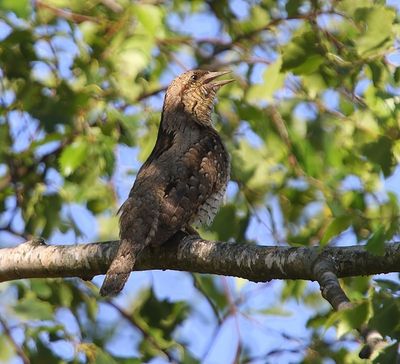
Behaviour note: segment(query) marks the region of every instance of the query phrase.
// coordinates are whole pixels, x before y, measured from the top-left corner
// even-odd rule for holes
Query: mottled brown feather
[[[209,223],[213,218],[223,198],[230,173],[229,156],[218,134],[211,124],[211,112],[216,92],[221,85],[212,80],[219,74],[198,70],[187,72],[174,80],[168,88],[164,102],[162,117],[155,147],[147,160],[140,169],[129,196],[120,209],[120,232],[121,244],[108,271],[100,292],[103,295],[117,294],[123,287],[133,268],[137,257],[147,245],[157,246],[164,243],[175,233],[193,223]]]

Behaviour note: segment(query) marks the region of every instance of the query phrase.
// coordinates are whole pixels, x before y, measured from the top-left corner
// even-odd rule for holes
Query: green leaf
[[[95,297],[86,295],[87,294],[82,294],[81,300],[85,303],[85,306],[88,317],[93,321],[95,320],[98,314],[98,303]]]
[[[265,112],[258,107],[240,101],[236,101],[235,104],[237,109],[238,115],[241,120],[247,121],[250,125],[253,131],[264,140],[266,139],[268,132],[268,121],[266,118]]]
[[[194,274],[193,276],[195,281],[194,283],[196,288],[198,288],[200,292],[208,297],[215,305],[222,312],[227,309],[229,303],[227,297],[221,289],[217,286],[214,278],[208,275],[204,275]]]
[[[399,330],[400,310],[399,305],[394,301],[389,300],[385,300],[385,304],[375,308],[374,316],[372,318],[370,322],[371,326],[380,332],[384,336],[389,335],[393,335],[397,331],[399,334]]]
[[[291,71],[296,74],[310,74],[318,70],[319,66],[325,62],[325,58],[319,45],[319,40],[316,35],[315,31],[305,31],[303,30],[288,43],[283,49],[283,57],[281,71]]]
[[[187,347],[183,346],[182,351],[183,349],[183,356],[181,362],[183,364],[200,364],[201,362],[200,360],[195,357]],[[137,363],[140,364],[142,363]]]
[[[374,232],[372,236],[368,239],[366,246],[366,249],[370,252],[376,255],[380,255],[380,256],[384,255],[385,251],[384,245],[387,237],[386,231],[384,227],[385,226],[380,226],[377,231]]]
[[[80,138],[75,140],[72,144],[66,147],[61,154],[59,161],[61,173],[65,176],[69,176],[87,159],[87,155],[88,145],[86,141]]]
[[[307,285],[305,281],[295,280],[292,281],[286,281],[281,293],[281,298],[284,302],[285,301],[291,298],[295,298],[298,302],[302,296]]]
[[[322,238],[321,239],[320,244],[323,246],[327,244],[333,237],[335,237],[341,233],[348,228],[351,224],[352,220],[350,216],[339,216],[335,218],[331,221],[331,222],[326,229]]]
[[[342,278],[341,286],[348,296],[351,301],[359,301],[363,299],[368,292],[371,287],[371,278],[368,276],[359,276],[355,277],[347,278]]]
[[[52,291],[46,280],[40,279],[32,279],[31,282],[31,290],[39,297],[44,300],[45,300],[51,296],[52,292]]]
[[[29,320],[51,320],[54,318],[53,307],[48,303],[40,300],[33,297],[25,297],[24,299],[20,300],[15,304],[14,309],[15,313],[22,318]]]
[[[267,315],[282,317],[289,317],[293,316],[293,312],[290,311],[285,309],[282,307],[269,307],[271,308],[267,308],[260,310],[255,311],[260,314]]]
[[[117,364],[117,360],[116,362],[111,356],[96,345],[92,343],[83,343],[78,345],[78,351],[82,352],[86,355],[89,364]]]
[[[13,79],[23,79],[30,80],[30,66],[31,62],[36,61],[37,57],[33,49],[34,38],[32,32],[27,30],[15,29],[3,40],[1,41],[0,54],[0,61],[2,65],[2,69],[8,78]],[[27,92],[32,90],[33,86],[31,82],[29,82]],[[23,103],[25,101],[23,95],[19,94],[18,96],[22,99]]]
[[[293,151],[298,161],[307,173],[309,176],[317,177],[321,170],[323,166],[323,161],[320,154],[315,149],[313,145],[309,140],[305,139],[301,136],[291,132],[290,138],[291,136],[293,143]]]
[[[73,294],[70,288],[67,284],[62,283],[62,284],[59,285],[58,293],[59,295],[60,304],[65,307],[70,307],[73,300]]]
[[[250,145],[244,138],[231,154],[232,158],[232,178],[240,182],[245,184],[246,188],[243,192],[245,193],[248,201],[254,204],[259,204],[264,202],[263,198],[266,192],[272,185],[279,184],[283,176],[283,171],[276,168],[276,159],[279,153],[284,153],[284,150],[272,150],[264,146],[257,148]]]
[[[395,83],[398,83],[396,84],[400,83],[400,67],[397,67],[393,75],[393,80],[394,78]]]
[[[399,356],[398,351],[398,346],[399,346],[398,342],[395,342],[395,343],[385,348],[384,349],[373,361],[374,364],[390,364],[397,363],[398,361]]]
[[[375,281],[380,287],[384,289],[394,291],[391,293],[395,294],[396,293],[400,293],[400,283],[387,279],[383,279],[374,279],[374,283]]]
[[[263,75],[263,83],[250,86],[247,93],[246,98],[249,102],[255,102],[261,100],[271,101],[275,92],[283,86],[285,75],[279,72],[282,64],[281,58],[278,58],[275,62],[269,65],[266,69]]]
[[[324,325],[327,329],[335,323],[338,322],[338,326],[337,333],[339,337],[353,330],[361,327],[369,319],[371,312],[370,302],[365,301],[357,304],[354,303],[354,307],[332,313]]]
[[[378,164],[381,168],[383,173],[387,178],[391,174],[394,163],[392,151],[392,147],[393,143],[392,140],[385,136],[380,136],[378,140],[374,142],[368,143],[363,146],[362,149],[363,154],[372,162]]]
[[[54,95],[50,94],[49,91],[45,92],[43,85],[35,81],[27,84],[21,91],[19,95],[25,111],[29,112],[32,117],[38,119],[46,132],[51,132],[55,131],[58,125],[71,125],[79,114],[80,110],[85,109],[90,99],[91,94],[89,89],[85,89],[77,91],[72,88],[70,84],[63,80],[57,84],[57,88],[50,90]]]
[[[305,87],[307,92],[310,96],[314,98],[319,95],[327,88],[328,84],[326,79],[319,73],[316,72],[311,74],[306,75],[302,75],[302,78],[304,86]]]
[[[324,57],[320,55],[316,54],[317,55],[310,55],[306,61],[299,65],[295,68],[293,70],[294,73],[300,75],[306,75],[311,74],[317,71],[320,65],[322,65],[325,61]]]
[[[355,17],[356,21],[361,22],[365,30],[356,42],[356,47],[360,55],[365,56],[375,52],[381,51],[384,49],[388,49],[393,44],[393,34],[392,25],[395,18],[395,13],[393,10],[386,7],[379,6],[360,8],[355,11]]]
[[[13,347],[10,342],[8,337],[4,335],[0,335],[0,362],[5,363],[10,363],[13,355],[14,354]]]
[[[297,15],[299,10],[299,8],[302,4],[303,3],[302,0],[288,0],[285,6],[285,8],[289,17],[292,16]]]
[[[223,241],[227,241],[233,238],[236,240],[244,239],[244,234],[247,228],[249,221],[249,214],[244,215],[239,217],[236,206],[232,204],[226,204],[221,207],[216,216],[211,226],[211,230],[217,232],[217,239]],[[229,220],[230,224],[225,223]]]
[[[96,42],[97,40],[98,32],[102,30],[101,29],[100,25],[94,22],[84,22],[80,24],[79,25],[79,29],[85,42],[89,43],[87,44],[92,44]]]
[[[137,16],[139,21],[143,26],[147,33],[153,37],[162,35],[162,12],[161,7],[149,4],[139,4],[134,6],[136,16]]]
[[[136,306],[133,315],[149,328],[158,329],[159,335],[161,335],[160,342],[162,341],[166,344],[165,340],[170,341],[172,338],[172,334],[177,327],[184,319],[189,310],[189,308],[185,302],[170,302],[168,299],[158,300],[152,289],[141,292],[141,297],[139,302],[136,302]]]
[[[372,80],[375,87],[378,87],[383,84],[385,74],[385,65],[380,61],[372,61],[368,64],[371,75]]]
[[[0,12],[2,11],[1,10],[14,12],[18,17],[23,18],[28,18],[28,17],[31,13],[32,9],[31,5],[31,1],[27,0],[2,0],[0,3]]]
[[[355,107],[353,103],[348,100],[348,98],[347,98],[342,95],[340,95],[340,102],[339,100],[340,109],[344,115],[348,116],[350,115],[355,111]]]
[[[250,9],[250,13],[248,18],[240,23],[240,31],[243,33],[251,33],[251,32],[264,26],[270,21],[270,17],[268,12],[262,7],[257,4],[253,4]],[[228,6],[228,3],[225,5]]]

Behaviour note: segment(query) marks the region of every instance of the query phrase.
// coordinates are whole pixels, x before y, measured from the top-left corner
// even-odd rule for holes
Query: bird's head
[[[217,91],[224,85],[233,81],[232,79],[224,80],[215,80],[221,76],[230,73],[230,71],[221,71],[215,72],[203,70],[191,70],[182,74],[173,80],[167,90],[164,103],[164,112],[166,111],[166,107],[175,110],[181,110],[187,115],[191,116],[195,121],[203,125],[210,125],[211,121],[211,114]]]

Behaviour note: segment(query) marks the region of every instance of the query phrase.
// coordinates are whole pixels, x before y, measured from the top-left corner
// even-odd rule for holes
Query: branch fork
[[[315,276],[315,280],[319,283],[322,296],[330,303],[334,310],[340,311],[352,308],[353,305],[341,287],[336,272],[334,261],[329,256],[325,256],[323,254],[315,261],[313,272]],[[378,331],[370,329],[367,325],[364,325],[357,329],[361,336],[365,344],[360,351],[359,356],[362,359],[369,359],[376,350],[379,349],[386,344],[382,335]]]
[[[338,279],[344,277],[395,272],[400,272],[400,243],[386,243],[384,255],[380,256],[369,253],[363,246],[329,247],[322,249],[318,247],[294,247],[260,246],[252,244],[232,243],[204,240],[197,236],[190,236],[180,231],[168,242],[157,248],[146,248],[137,260],[136,270],[166,269],[240,277],[255,282],[264,282],[274,279],[291,279],[314,280],[319,282],[323,297],[338,311],[351,308],[352,304],[341,287]],[[108,268],[119,246],[119,241],[100,242],[75,245],[47,245],[43,239],[34,239],[14,247],[0,249],[0,282],[26,278],[77,277],[87,280],[92,279],[95,275],[104,274]],[[359,331],[366,344],[360,353],[360,357],[367,358],[384,342],[382,335],[366,327],[360,327]]]

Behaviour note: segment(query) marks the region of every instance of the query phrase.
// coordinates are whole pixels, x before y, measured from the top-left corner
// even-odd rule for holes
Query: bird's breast
[[[193,217],[191,223],[196,226],[205,225],[210,225],[212,222],[220,207],[224,200],[225,196],[226,188],[228,182],[228,178],[225,184],[221,186],[221,188],[210,196],[198,209],[196,214]]]
[[[199,206],[191,221],[192,224],[197,226],[202,225],[209,225],[213,220],[225,198],[225,194],[230,175],[230,158],[221,140],[218,138],[211,138],[211,143],[207,143],[203,144],[204,147],[208,146],[207,151],[201,160],[199,173],[202,177],[203,184],[211,187],[209,190],[205,189],[205,197],[203,202]],[[202,188],[200,188],[201,193]]]

